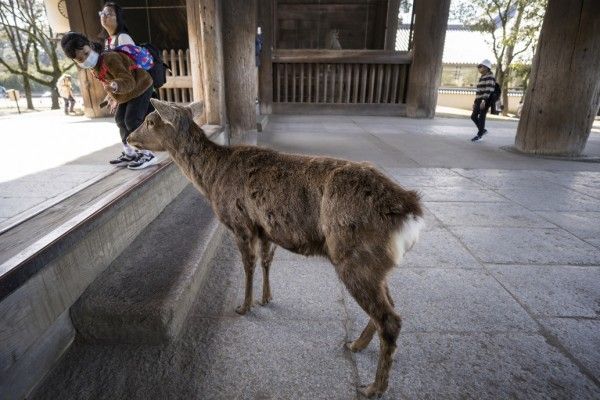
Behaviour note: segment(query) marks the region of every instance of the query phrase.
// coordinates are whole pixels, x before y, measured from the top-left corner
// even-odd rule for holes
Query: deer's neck
[[[189,130],[185,133],[178,136],[176,141],[172,141],[167,144],[167,149],[174,161],[186,175],[205,196],[209,197],[211,192],[211,188],[216,178],[217,173],[222,170],[219,166],[228,160],[228,148],[221,146],[209,140],[201,129],[196,124],[191,124]]]

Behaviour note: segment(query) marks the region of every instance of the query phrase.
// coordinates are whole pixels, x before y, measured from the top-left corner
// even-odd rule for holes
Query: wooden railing
[[[190,53],[189,49],[185,50],[175,50],[171,49],[170,51],[164,50],[162,52],[163,61],[170,66],[170,71],[167,71],[167,80],[164,86],[159,89],[159,95],[160,99],[172,102],[181,102],[185,103],[193,101],[192,90],[192,79],[190,67]]]
[[[273,52],[273,103],[319,104],[317,103],[342,104],[405,104],[405,91],[411,59],[411,53],[373,50],[278,50]]]

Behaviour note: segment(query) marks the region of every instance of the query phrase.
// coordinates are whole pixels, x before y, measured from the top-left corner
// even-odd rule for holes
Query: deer
[[[380,339],[379,357],[374,381],[357,389],[364,397],[380,396],[386,391],[402,322],[400,315],[396,313],[386,277],[417,241],[424,222],[423,209],[418,192],[403,188],[367,162],[355,162],[321,156],[309,156],[283,153],[268,148],[246,145],[222,146],[208,139],[201,127],[193,121],[202,108],[202,103],[183,106],[151,99],[155,110],[146,116],[145,120],[128,138],[129,145],[153,151],[167,151],[175,164],[208,201],[219,220],[232,232],[241,255],[245,277],[245,294],[243,302],[235,311],[242,316],[253,307],[253,275],[259,254],[264,278],[260,305],[266,306],[272,300],[269,273],[276,246],[306,256],[323,256],[331,262],[338,277],[353,298],[369,317],[369,321],[358,338],[345,344],[349,351],[357,352],[366,348],[377,331]]]

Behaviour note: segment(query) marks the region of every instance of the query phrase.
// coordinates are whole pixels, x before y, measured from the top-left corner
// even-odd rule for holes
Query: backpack
[[[490,98],[491,104],[491,108],[490,112],[495,115],[499,114],[500,110],[498,106],[499,101],[501,97],[502,89],[501,91],[501,87],[496,81],[495,83],[494,90],[491,94]]]
[[[160,56],[160,52],[151,43],[145,43],[138,46],[129,44],[115,47],[114,51],[120,52],[128,56],[135,64],[132,69],[144,69],[149,73],[153,81],[153,87],[157,89],[163,86],[166,82],[166,72],[168,68],[168,65],[164,64]]]
[[[171,69],[168,64],[164,63],[161,57],[160,51],[153,45],[149,43],[145,43],[140,45],[140,46],[148,51],[154,60],[154,64],[152,68],[148,71],[152,78],[154,83],[154,87],[157,89],[163,86],[166,82],[166,72]]]
[[[496,81],[495,84],[493,95],[496,99],[499,99],[501,95],[502,91],[501,87]]]

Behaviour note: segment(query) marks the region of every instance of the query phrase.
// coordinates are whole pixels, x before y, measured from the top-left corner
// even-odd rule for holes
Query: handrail
[[[307,49],[288,50],[286,49],[278,49],[273,51],[272,60],[275,63],[350,63],[373,64],[410,64],[412,61],[412,52],[407,52],[384,50],[329,50]]]

